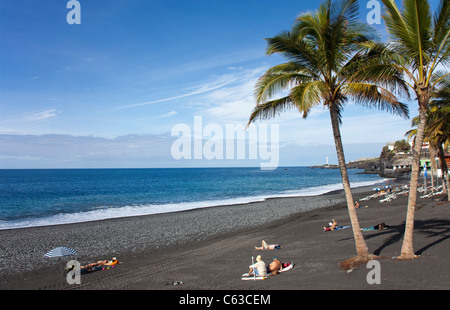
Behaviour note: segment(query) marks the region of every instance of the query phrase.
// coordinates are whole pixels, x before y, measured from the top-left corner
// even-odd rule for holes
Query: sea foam
[[[239,197],[226,199],[176,203],[162,204],[151,204],[129,205],[118,207],[104,206],[89,211],[70,213],[62,213],[46,217],[24,219],[5,221],[0,219],[0,230],[7,229],[66,224],[77,223],[118,218],[147,215],[165,213],[185,211],[195,209],[218,206],[243,204],[253,202],[263,201],[268,198],[310,196],[315,196],[344,188],[341,183],[300,189],[301,190],[288,190],[276,194],[261,196],[257,196]],[[374,180],[350,183],[352,188],[373,185],[382,180],[375,181]]]

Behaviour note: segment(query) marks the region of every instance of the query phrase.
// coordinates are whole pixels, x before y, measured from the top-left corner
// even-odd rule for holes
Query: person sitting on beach
[[[117,257],[113,257],[111,261],[105,260],[98,261],[94,263],[93,263],[83,266],[80,267],[81,270],[88,270],[94,267],[105,266],[111,266],[119,264],[119,261],[115,258]]]
[[[281,245],[279,244],[274,244],[268,245],[263,239],[262,241],[262,246],[260,247],[255,246],[255,250],[268,250],[281,249]]]
[[[267,268],[267,274],[274,275],[278,274],[282,267],[281,266],[281,262],[276,258],[278,257],[274,256],[272,261]]]
[[[330,223],[329,221],[328,228],[326,225],[324,228],[325,231],[331,231],[329,230],[333,231],[338,225],[337,221],[334,218]]]
[[[355,208],[359,208],[360,206],[358,201],[356,201],[355,204]]]
[[[361,228],[361,231],[366,231],[383,230],[389,228],[389,226],[384,223],[380,223],[380,224],[375,225],[368,228]]]
[[[263,261],[260,255],[259,254],[256,258],[256,263],[252,265],[249,266],[250,269],[247,275],[246,273],[245,276],[253,276],[251,275],[260,276],[267,276],[267,271],[265,262]]]

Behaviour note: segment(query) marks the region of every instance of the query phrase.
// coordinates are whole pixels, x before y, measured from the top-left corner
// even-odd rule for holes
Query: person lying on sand
[[[255,246],[255,250],[268,250],[281,249],[281,245],[279,244],[274,244],[268,245],[263,239],[262,241],[262,246],[260,247]]]
[[[119,261],[115,258],[117,257],[113,257],[111,261],[105,260],[103,260],[80,267],[81,270],[88,270],[94,267],[105,266],[111,266],[119,264]]]
[[[375,225],[368,228],[361,228],[361,231],[366,231],[383,230],[389,228],[389,226],[384,223],[380,223],[380,224]]]
[[[324,231],[331,231],[329,230],[333,231],[338,225],[337,221],[334,218],[332,221],[328,223],[328,226],[324,226]]]

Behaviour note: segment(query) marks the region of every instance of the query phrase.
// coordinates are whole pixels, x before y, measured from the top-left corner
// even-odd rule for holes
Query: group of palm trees
[[[359,261],[373,259],[361,233],[348,177],[340,131],[341,117],[345,103],[351,100],[366,107],[373,107],[409,118],[408,106],[397,98],[411,99],[411,94],[415,95],[419,108],[419,114],[413,154],[413,161],[404,237],[399,260],[416,258],[413,248],[414,211],[416,203],[421,149],[426,131],[442,132],[448,126],[449,94],[449,76],[448,67],[450,59],[450,0],[441,0],[433,16],[428,0],[403,0],[400,10],[394,0],[381,0],[385,8],[382,16],[389,36],[390,43],[377,42],[374,29],[358,19],[358,0],[325,0],[315,12],[307,12],[299,15],[291,29],[268,39],[267,54],[280,54],[286,61],[267,70],[255,85],[255,96],[257,103],[249,119],[249,124],[257,119],[271,118],[288,109],[296,109],[306,118],[313,107],[321,105],[329,110],[338,161],[354,236],[357,255],[354,259]],[[273,96],[284,90],[289,91],[286,96],[279,98]]]

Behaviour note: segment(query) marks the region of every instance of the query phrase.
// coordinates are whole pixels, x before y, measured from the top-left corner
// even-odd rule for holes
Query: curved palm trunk
[[[417,197],[417,193],[420,164],[420,156],[425,130],[427,119],[426,104],[423,104],[424,100],[423,98],[419,104],[419,122],[413,152],[413,160],[411,176],[406,219],[405,230],[402,246],[401,254],[397,259],[403,260],[412,259],[418,256],[414,255],[413,245],[413,235],[414,223],[415,209]]]
[[[338,116],[336,108],[332,103],[329,107],[335,145],[341,174],[342,181],[347,203],[348,209],[349,214],[354,235],[357,254],[360,257],[368,256],[368,248],[364,240],[360,227],[355,208],[352,194],[348,175],[345,163],[345,159],[339,126]]]
[[[437,150],[440,166],[442,173],[442,177],[444,181],[443,192],[448,195],[447,196],[447,200],[450,201],[450,187],[448,177],[448,167],[445,160],[445,156],[444,151],[442,146],[443,142],[441,138],[439,138],[437,144]]]
[[[437,164],[435,159],[437,155],[437,148],[435,144],[431,141],[429,141],[430,160],[431,164],[431,174],[430,172],[431,180],[432,192],[434,192],[435,186],[437,186],[437,184],[435,185],[434,182],[434,174],[435,172],[437,176]],[[437,181],[436,179],[436,183],[439,183]]]

